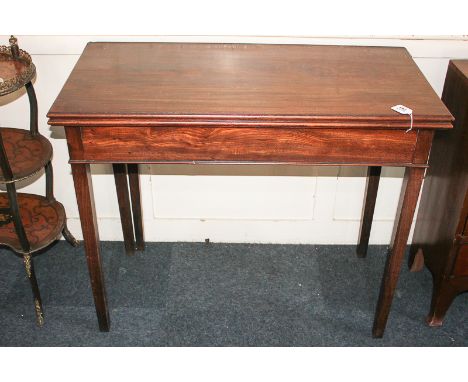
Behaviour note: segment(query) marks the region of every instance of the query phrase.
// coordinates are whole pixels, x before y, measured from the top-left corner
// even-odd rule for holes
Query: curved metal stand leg
[[[52,162],[50,161],[45,165],[46,185],[46,197],[48,201],[54,201],[55,199],[53,192],[53,183],[54,185],[53,178],[53,171]]]
[[[36,320],[38,326],[42,326],[44,323],[44,319],[41,299],[36,277],[35,275],[33,263],[31,254],[23,255],[23,260],[25,267],[27,275],[31,284],[34,301],[35,308]]]
[[[50,160],[45,166],[46,182],[46,198],[50,201],[56,200],[53,193],[53,168]],[[63,227],[62,233],[67,242],[74,247],[78,247],[79,243],[70,232],[65,224],[64,229]]]
[[[29,252],[30,249],[30,245],[28,240],[26,234],[21,218],[17,197],[15,183],[7,183],[7,192],[9,200],[10,208],[16,232],[24,252]]]
[[[8,181],[8,180],[12,180],[13,176],[8,160],[3,142],[1,131],[0,132],[0,169],[2,170],[4,179]]]
[[[62,233],[67,242],[73,246],[73,247],[77,247],[79,245],[79,241],[75,239],[75,237],[71,234],[66,225],[65,225],[63,229]]]
[[[34,135],[38,134],[38,109],[37,100],[34,88],[31,82],[30,82],[25,85],[27,92],[29,100],[30,106],[30,131],[32,135]]]

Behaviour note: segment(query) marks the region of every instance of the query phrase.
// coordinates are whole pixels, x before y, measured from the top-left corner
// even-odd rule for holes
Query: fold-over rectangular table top
[[[88,44],[48,114],[50,124],[70,126],[120,126],[178,126],[279,126],[283,127],[408,128],[410,119],[391,110],[391,106],[402,104],[412,109],[414,114],[414,128],[450,128],[452,118],[405,48],[341,46],[179,43],[119,43],[102,42]]]

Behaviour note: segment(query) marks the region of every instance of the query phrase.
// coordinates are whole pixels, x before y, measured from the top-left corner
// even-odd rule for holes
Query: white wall
[[[257,166],[210,166],[159,165],[141,167],[142,198],[146,241],[202,241],[207,238],[214,242],[310,243],[323,244],[354,244],[357,240],[365,180],[366,168],[334,167]],[[77,237],[82,237],[63,129],[48,126],[46,114],[88,41],[182,41],[328,44],[405,46],[437,93],[441,94],[448,62],[452,58],[468,58],[468,39],[460,37],[423,38],[419,37],[357,38],[345,37],[323,38],[306,37],[162,36],[18,36],[20,46],[31,54],[38,72],[35,84],[39,105],[41,133],[51,139],[54,149],[55,191],[57,199],[64,204],[69,220],[69,227]],[[122,240],[115,188],[110,166],[92,166],[95,195],[101,240]],[[385,244],[389,241],[403,174],[401,168],[384,168],[380,187],[370,244]],[[26,95],[19,93],[0,99],[0,126],[28,127],[28,101]],[[38,193],[44,190],[44,176],[24,187],[22,191]],[[6,44],[9,36],[0,36],[0,44]]]

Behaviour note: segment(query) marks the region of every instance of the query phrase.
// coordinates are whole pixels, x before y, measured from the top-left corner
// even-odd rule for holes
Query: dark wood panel
[[[150,43],[114,43],[102,42],[88,44],[74,69],[48,114],[51,124],[66,125],[85,123],[89,125],[104,124],[106,119],[118,118],[108,122],[116,126],[126,123],[121,119],[132,119],[133,124],[195,123],[234,124],[269,124],[309,126],[331,123],[337,128],[349,128],[341,122],[362,123],[361,128],[409,126],[408,116],[397,114],[389,108],[397,104],[403,104],[414,110],[414,124],[416,128],[450,127],[451,116],[405,49],[389,47],[237,44]]]
[[[427,322],[433,326],[441,325],[444,317],[452,301],[458,293],[468,290],[468,258],[468,252],[465,245],[461,244],[460,238],[466,226],[468,214],[468,80],[466,76],[468,65],[468,61],[451,61],[448,68],[442,99],[455,117],[454,128],[450,131],[436,131],[430,157],[429,164],[420,202],[419,210],[414,232],[410,258],[414,257],[418,251],[424,255],[424,262],[431,271],[434,277],[433,296]]]
[[[414,132],[378,130],[370,132],[363,130],[306,129],[234,128],[121,128],[101,127],[99,128],[81,128],[83,154],[72,151],[71,159],[94,161],[166,161],[170,162],[185,161],[237,161],[303,163],[399,163],[411,163],[418,133]]]
[[[465,195],[465,199],[463,203],[463,207],[460,216],[459,222],[457,226],[456,233],[464,236],[468,236],[468,190],[467,188]]]
[[[463,91],[468,88],[468,82],[460,75],[460,71],[451,62],[448,69],[443,95],[444,101],[456,117],[454,128],[450,131],[436,131],[429,161],[429,166],[423,188],[417,220],[413,237],[413,253],[419,246],[424,251],[426,264],[436,273],[443,273],[447,270],[446,263],[453,263],[451,247],[452,247],[455,233],[460,233],[464,225],[464,220],[461,215],[468,188],[468,173],[466,169],[468,165],[468,130],[467,126],[468,118],[468,92]]]
[[[454,276],[461,277],[468,276],[468,237],[467,240],[467,244],[461,245],[460,246],[458,250],[457,256],[455,261],[455,265],[453,271]]]
[[[451,60],[449,65],[450,65],[452,71],[458,72],[457,73],[461,81],[466,83],[464,84],[468,83],[468,60]]]

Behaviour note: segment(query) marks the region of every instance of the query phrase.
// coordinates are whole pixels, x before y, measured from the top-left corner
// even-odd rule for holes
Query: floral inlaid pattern
[[[37,195],[18,193],[18,201],[21,218],[29,241],[31,246],[31,252],[45,247],[57,239],[60,235],[65,224],[65,214],[63,206],[57,201],[50,202],[45,197]],[[19,253],[23,253],[22,249],[15,230],[14,223],[12,222],[0,227],[0,245],[7,245]],[[9,208],[7,193],[0,193],[0,208]]]
[[[52,147],[47,139],[40,135],[32,136],[29,131],[21,129],[5,128],[0,128],[0,132],[2,138],[9,164],[13,173],[13,180],[20,179],[29,176],[42,169],[52,157]],[[2,170],[0,168],[0,182],[5,181]]]

